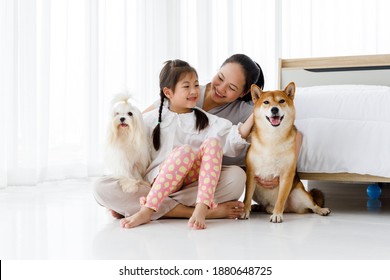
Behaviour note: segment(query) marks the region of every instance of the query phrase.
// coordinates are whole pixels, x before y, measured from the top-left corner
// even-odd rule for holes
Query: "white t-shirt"
[[[161,164],[175,148],[186,144],[190,145],[196,152],[199,149],[202,143],[208,138],[214,137],[220,140],[223,150],[224,155],[234,157],[241,154],[245,150],[249,144],[241,136],[238,131],[238,127],[242,124],[234,125],[229,121],[205,112],[209,120],[209,126],[199,132],[195,127],[196,119],[194,112],[179,114],[173,112],[164,106],[162,113],[162,121],[160,125],[160,136],[161,146],[158,151],[152,150],[152,161],[146,172],[145,178],[148,182],[152,182],[158,174]],[[158,108],[143,115],[144,121],[147,128],[148,137],[152,138],[152,133],[158,122]]]

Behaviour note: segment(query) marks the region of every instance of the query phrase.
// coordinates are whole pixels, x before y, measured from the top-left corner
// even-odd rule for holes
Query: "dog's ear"
[[[253,103],[257,103],[255,102],[261,97],[259,96],[263,93],[262,92],[261,88],[256,85],[257,84],[252,84],[251,89],[251,94]]]
[[[294,82],[290,82],[286,87],[284,90],[285,93],[289,96],[291,100],[294,100],[295,92],[295,88],[296,90],[295,84]]]

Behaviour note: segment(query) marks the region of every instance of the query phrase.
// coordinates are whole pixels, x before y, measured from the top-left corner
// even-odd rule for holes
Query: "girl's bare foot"
[[[138,212],[131,216],[121,219],[120,222],[121,227],[126,228],[132,228],[150,222],[152,214],[155,211],[151,209],[143,206]]]
[[[121,214],[120,214],[117,212],[111,209],[109,209],[110,212],[113,217],[117,219],[121,219],[125,217]]]
[[[222,218],[228,218],[233,219],[240,218],[244,211],[244,205],[242,202],[238,201],[227,201],[229,202],[219,203],[215,209],[211,210],[211,209],[208,211],[207,218],[211,219]]]
[[[191,217],[188,222],[188,226],[191,228],[198,229],[204,229],[207,227],[205,222],[206,216],[208,210],[208,206],[202,203],[198,203],[195,207],[194,211]]]

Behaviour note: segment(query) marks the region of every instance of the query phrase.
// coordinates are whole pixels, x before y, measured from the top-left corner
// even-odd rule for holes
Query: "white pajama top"
[[[151,183],[159,173],[160,166],[164,160],[166,160],[172,151],[177,147],[187,144],[191,146],[196,153],[202,144],[207,138],[216,138],[220,140],[224,155],[232,157],[238,156],[246,149],[249,144],[239,135],[238,127],[243,124],[233,125],[230,121],[205,112],[201,109],[197,108],[205,113],[209,120],[209,125],[204,129],[199,131],[195,128],[196,118],[194,112],[179,114],[172,112],[165,105],[162,114],[162,121],[160,125],[160,140],[161,146],[157,152],[152,146],[152,161],[147,170],[145,176],[145,180]],[[158,122],[158,110],[156,109],[143,115],[148,137],[152,140],[152,133]]]
[[[253,111],[254,106],[252,101],[246,102],[238,100],[234,101],[214,108],[208,111],[207,113],[226,119],[230,121],[235,125],[246,121]],[[245,166],[245,160],[247,149],[245,149],[239,155],[232,157],[224,155],[223,160],[223,165],[232,165]],[[207,85],[200,85],[200,97],[196,104],[197,107],[203,108],[205,96]],[[160,104],[160,100],[156,100],[153,104],[155,108],[159,108]],[[166,99],[164,102],[164,107],[167,107],[168,102]]]

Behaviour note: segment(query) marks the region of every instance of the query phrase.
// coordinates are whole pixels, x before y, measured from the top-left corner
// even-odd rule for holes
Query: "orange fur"
[[[311,210],[320,215],[328,215],[331,211],[327,208],[322,208],[317,205],[310,193],[306,191],[302,183],[297,176],[296,171],[296,137],[297,131],[294,125],[295,117],[295,110],[293,101],[295,92],[295,84],[292,82],[283,90],[268,91],[264,92],[256,85],[252,85],[251,90],[252,98],[255,105],[254,110],[254,125],[251,138],[251,145],[246,156],[247,176],[246,191],[244,200],[245,208],[242,218],[249,219],[252,199],[263,207],[268,213],[272,213],[270,220],[272,222],[283,222],[283,212],[305,213]],[[259,177],[269,181],[279,176],[279,186],[271,189],[263,187],[256,183],[255,177]]]

